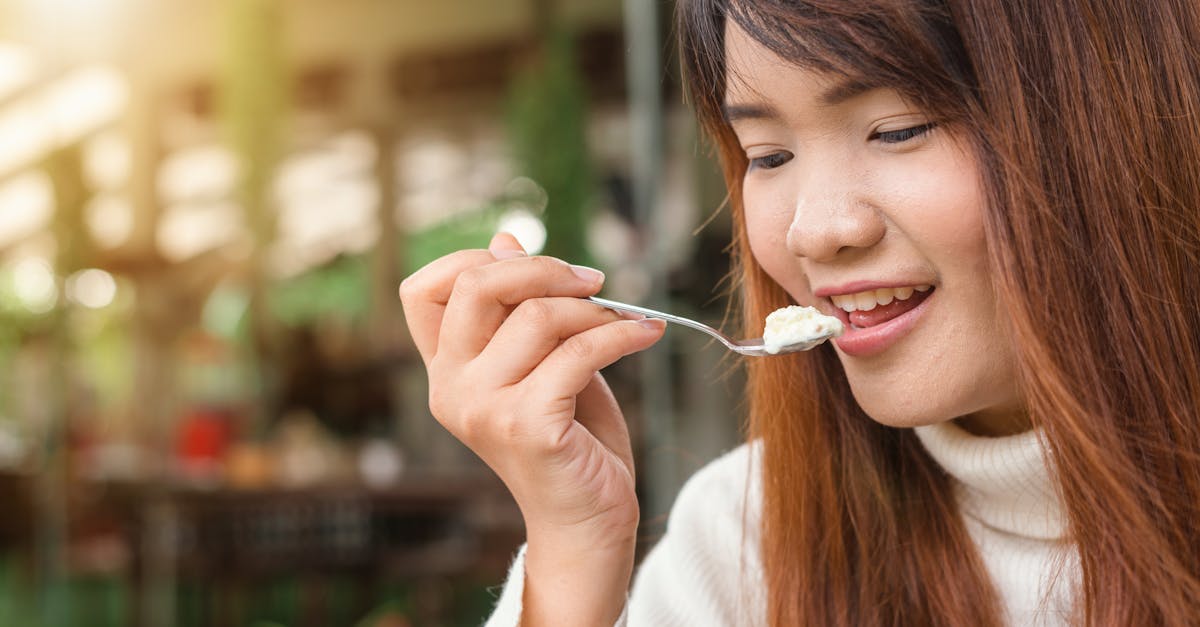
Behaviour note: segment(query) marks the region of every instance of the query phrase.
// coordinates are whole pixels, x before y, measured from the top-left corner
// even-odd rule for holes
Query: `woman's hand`
[[[407,323],[429,373],[431,411],[443,426],[480,456],[502,479],[521,508],[527,531],[524,624],[612,624],[622,607],[631,572],[638,516],[630,440],[622,413],[598,371],[623,356],[649,347],[663,335],[664,323],[656,320],[630,320],[580,298],[598,293],[604,277],[598,272],[546,257],[527,257],[512,236],[500,233],[486,250],[459,251],[429,264],[403,282],[400,291]]]

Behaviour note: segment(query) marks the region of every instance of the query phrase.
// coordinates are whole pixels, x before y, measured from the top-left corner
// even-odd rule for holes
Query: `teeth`
[[[829,297],[834,305],[846,312],[861,311],[869,311],[880,305],[887,305],[896,300],[907,300],[916,292],[928,292],[933,286],[926,285],[870,290],[853,294],[837,295]]]

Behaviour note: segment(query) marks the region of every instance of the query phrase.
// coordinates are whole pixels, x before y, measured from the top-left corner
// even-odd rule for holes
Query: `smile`
[[[838,347],[849,356],[866,357],[881,353],[894,344],[910,331],[927,308],[931,296],[937,291],[929,284],[909,286],[878,288],[849,293],[828,295],[829,300],[838,309],[835,313],[846,326],[846,332],[835,340]]]
[[[912,298],[914,294],[922,294],[931,290],[933,286],[927,285],[919,285],[917,286],[874,289],[851,294],[833,295],[829,297],[834,305],[846,312],[865,311],[872,311],[881,306],[887,306],[897,301],[904,302]]]

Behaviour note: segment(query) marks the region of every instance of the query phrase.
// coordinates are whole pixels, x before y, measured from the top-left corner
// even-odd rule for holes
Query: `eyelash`
[[[878,131],[871,134],[869,139],[878,140],[887,144],[898,144],[925,135],[935,127],[936,123],[931,122],[922,125],[891,131]],[[792,159],[793,155],[788,152],[782,151],[769,154],[761,157],[750,159],[749,163],[750,169],[772,169],[782,166]]]
[[[871,134],[870,139],[878,139],[884,143],[893,144],[901,143],[923,135],[932,130],[937,125],[931,121],[930,123],[893,131],[878,131]]]
[[[750,159],[750,169],[773,169],[783,165],[792,159],[793,155],[788,152],[781,151],[769,154],[761,157]]]

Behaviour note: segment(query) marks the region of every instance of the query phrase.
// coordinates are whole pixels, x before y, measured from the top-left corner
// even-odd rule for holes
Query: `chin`
[[[882,425],[898,428],[909,428],[941,423],[953,420],[968,419],[974,427],[970,430],[986,435],[1005,435],[1019,432],[1028,428],[1028,419],[1022,405],[1014,398],[997,398],[987,405],[961,403],[962,398],[937,398],[936,392],[927,390],[928,394],[922,394],[920,389],[911,389],[889,394],[873,391],[868,395],[851,385],[856,400],[868,417]]]
[[[930,355],[902,355],[873,365],[842,361],[854,399],[867,415],[879,424],[899,428],[908,428],[940,423],[979,413],[1011,413],[1020,409],[1021,403],[1016,389],[1014,369],[1010,366],[1012,362],[1001,349],[984,345],[973,353],[999,356],[988,360],[940,359]],[[911,367],[912,363],[926,364],[918,370]]]
[[[908,428],[939,423],[951,420],[969,411],[956,411],[953,403],[934,398],[932,394],[920,394],[921,390],[907,390],[900,392],[873,391],[868,392],[851,383],[851,387],[856,400],[865,413],[874,421],[886,426],[901,428]]]
[[[891,427],[900,428],[909,428],[939,423],[953,418],[937,416],[933,417],[927,414],[899,411],[895,407],[887,408],[873,408],[860,403],[864,411],[871,419],[880,424]]]

